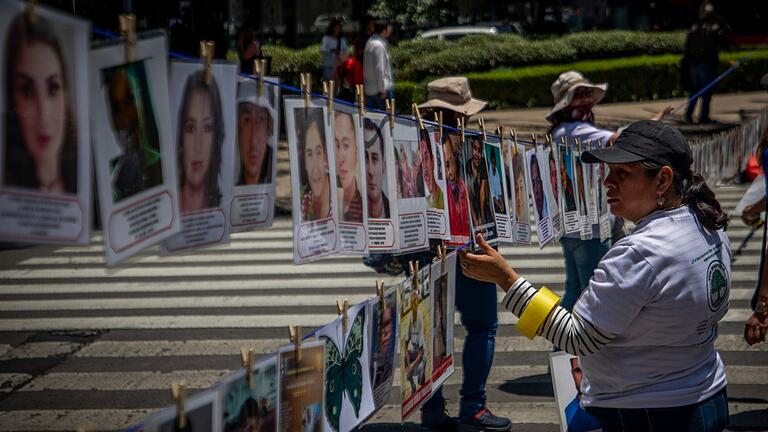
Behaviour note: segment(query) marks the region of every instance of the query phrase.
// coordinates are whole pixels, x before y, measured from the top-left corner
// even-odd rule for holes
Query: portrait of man
[[[500,150],[494,146],[490,145],[486,145],[485,147],[487,162],[488,160],[488,180],[493,206],[494,212],[500,214],[507,214],[503,191]]]
[[[530,219],[529,208],[529,198],[526,186],[525,166],[524,157],[525,153],[520,149],[518,149],[512,153],[512,167],[514,178],[515,201],[516,221],[520,223],[528,223]]]
[[[427,130],[421,129],[420,132],[419,149],[419,153],[421,157],[421,167],[424,181],[423,182],[426,188],[428,207],[438,209],[445,209],[445,200],[444,193],[438,184],[435,177],[435,160],[433,151]]]
[[[338,179],[337,183],[340,187],[342,221],[362,223],[363,219],[363,203],[360,185],[362,178],[358,156],[359,149],[353,116],[348,113],[338,111],[334,112],[334,129],[336,170]]]
[[[476,228],[492,221],[490,202],[491,202],[487,168],[483,152],[483,145],[480,136],[467,137],[467,143],[465,143],[465,157],[467,158],[465,172],[467,177],[470,209],[473,224]]]
[[[573,185],[574,185],[574,181],[572,161],[572,147],[561,147],[559,152],[560,162],[561,184],[563,193],[565,212],[571,212],[576,211],[575,193]]]
[[[565,408],[565,415],[567,422],[567,432],[586,432],[596,430],[602,430],[600,423],[587,413],[580,405],[580,399],[582,394],[580,388],[583,376],[578,357],[574,357],[570,359],[571,373],[577,393],[575,397]]]
[[[554,155],[554,149],[548,152],[548,172],[550,180],[552,194],[554,199],[554,204],[559,207],[559,184],[557,176],[558,174],[557,170],[557,166]]]
[[[539,221],[548,216],[548,210],[541,173],[537,157],[536,157],[535,151],[530,153],[529,163],[534,204]]]
[[[579,157],[576,157],[574,169],[575,173],[578,198],[580,205],[580,210],[579,212],[580,216],[588,216],[588,205],[586,197],[585,182],[583,169],[583,165]]]
[[[420,300],[418,290],[410,289],[410,313],[406,316],[409,321],[407,333],[403,342],[403,348],[404,374],[409,387],[403,388],[404,398],[411,395],[426,382],[426,362],[423,323],[419,310]]]
[[[237,185],[272,184],[272,167],[274,155],[273,142],[274,141],[276,112],[272,104],[274,88],[270,86],[264,86],[262,96],[258,95],[257,83],[252,80],[244,80],[238,83],[237,96],[238,103],[237,112],[237,135],[238,151],[240,162],[240,174],[237,180]]]
[[[121,150],[121,154],[110,161],[113,201],[117,202],[155,186],[162,184],[163,179],[159,146],[159,137],[144,62],[136,62],[102,70],[102,75],[108,98],[109,118],[117,142]]]
[[[391,387],[394,369],[395,349],[396,345],[395,340],[397,322],[396,305],[396,291],[392,290],[389,294],[384,296],[384,303],[378,302],[373,307],[372,313],[373,319],[371,324],[372,332],[370,363],[370,369],[371,385],[374,397],[374,405],[378,407],[385,404]]]
[[[387,179],[386,162],[384,152],[384,141],[380,126],[370,119],[364,118],[364,127],[365,157],[366,179],[366,187],[368,195],[368,216],[371,218],[390,219],[390,211],[389,200],[386,192]]]

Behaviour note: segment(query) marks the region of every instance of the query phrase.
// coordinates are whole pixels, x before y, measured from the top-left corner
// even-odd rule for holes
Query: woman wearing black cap
[[[608,190],[608,201],[613,214],[627,218],[636,224],[635,230],[612,247],[603,258],[571,313],[558,306],[558,296],[545,288],[535,289],[479,236],[477,240],[485,254],[460,253],[463,272],[472,278],[494,282],[507,292],[502,304],[519,317],[517,328],[530,338],[541,335],[569,353],[579,356],[583,372],[581,405],[601,423],[604,431],[651,430],[720,431],[728,424],[725,367],[714,346],[718,322],[727,313],[731,268],[731,251],[724,231],[729,219],[700,175],[691,172],[692,156],[686,140],[679,131],[663,123],[652,121],[639,121],[624,130],[613,147],[584,152],[581,159],[586,163],[608,162],[611,171],[604,183]]]

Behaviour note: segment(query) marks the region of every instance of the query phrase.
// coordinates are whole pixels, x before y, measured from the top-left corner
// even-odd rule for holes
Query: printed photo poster
[[[557,145],[558,150],[561,193],[561,212],[563,216],[564,232],[567,234],[580,232],[581,224],[579,217],[575,187],[576,181],[574,173],[574,148],[569,145]]]
[[[91,23],[41,6],[36,7],[37,19],[33,24],[25,17],[26,2],[7,1],[0,4],[0,56],[3,66],[0,70],[0,114],[0,241],[31,243],[86,244],[90,241],[92,207],[88,84],[89,80],[88,60]]]
[[[333,122],[335,159],[337,178],[339,205],[341,219],[339,225],[341,244],[341,250],[346,254],[362,255],[367,253],[368,239],[367,231],[368,219],[368,209],[365,170],[365,151],[363,118],[356,109],[343,105],[334,106]]]
[[[599,231],[600,241],[602,242],[611,237],[611,224],[609,214],[610,216],[607,200],[607,190],[604,186],[604,184],[607,168],[604,163],[593,164],[595,176],[595,187],[599,220]]]
[[[403,420],[418,409],[430,397],[432,390],[431,380],[433,368],[432,345],[432,313],[431,282],[429,272],[429,267],[419,271],[416,279],[419,283],[414,283],[414,278],[410,277],[398,286],[400,327],[399,331],[401,392],[402,399],[401,414]]]
[[[541,157],[539,161],[544,175],[548,177],[548,181],[544,181],[546,194],[549,206],[554,238],[555,242],[560,239],[564,231],[562,217],[560,211],[560,203],[561,199],[559,165],[558,167],[557,152],[553,145],[541,146],[540,153]]]
[[[499,137],[489,137],[484,143],[484,151],[483,155],[487,165],[488,187],[490,191],[491,202],[497,229],[498,239],[501,242],[513,243],[514,239],[514,233],[508,213],[507,186],[503,168],[503,159],[501,151]]]
[[[113,43],[92,49],[90,56],[90,83],[91,129],[107,265],[111,266],[144,249],[178,233],[180,229],[180,216],[178,202],[177,145],[173,139],[175,122],[171,122],[167,70],[167,42],[164,33],[153,33],[137,39],[134,60],[126,63],[125,46],[121,43]]]
[[[181,232],[162,243],[161,253],[166,254],[229,242],[229,213],[232,196],[236,129],[236,118],[235,105],[238,67],[235,63],[215,62],[210,66],[210,79],[206,80],[203,63],[174,61],[170,65],[170,94],[176,141],[179,210],[181,214]]]
[[[463,145],[465,181],[467,186],[470,215],[473,227],[472,238],[478,233],[482,234],[486,241],[493,245],[498,243],[498,234],[493,207],[488,176],[487,165],[485,159],[482,135],[478,134],[466,134]]]
[[[539,247],[542,248],[554,238],[554,233],[550,216],[550,210],[548,200],[545,192],[546,188],[545,181],[548,180],[541,175],[544,173],[540,160],[541,154],[535,147],[526,152],[526,164],[530,174],[528,188],[530,190],[533,201],[534,214],[534,218],[537,228],[537,234]],[[546,159],[544,162],[546,168]]]
[[[580,238],[583,240],[588,240],[593,238],[591,212],[590,214],[591,190],[589,180],[590,169],[588,164],[582,164],[580,154],[574,156],[574,172],[576,180],[576,191],[577,205],[579,214],[580,226]]]
[[[521,243],[527,244],[531,242],[530,208],[531,208],[529,192],[529,186],[531,183],[526,156],[526,150],[524,144],[519,144],[516,140],[508,141],[510,152],[509,174],[512,181],[510,189],[511,195],[511,201],[514,205],[510,204],[510,216],[514,223],[514,242]]]
[[[370,365],[370,352],[368,332],[368,301],[350,307],[347,312],[347,327],[345,331],[341,317],[318,330],[314,336],[326,343],[325,372],[325,381],[324,430],[336,432],[351,430],[360,424],[374,412],[374,402],[369,371]]]
[[[439,388],[454,372],[454,328],[453,324],[455,289],[455,274],[457,254],[453,253],[448,255],[444,261],[437,261],[431,265],[430,278],[433,289],[432,326],[432,335],[433,341],[432,345],[433,367],[431,378],[433,392]]]
[[[368,321],[370,330],[369,361],[369,377],[371,384],[374,407],[376,411],[385,405],[392,389],[398,338],[398,322],[399,312],[397,306],[397,287],[392,287],[384,293],[383,302],[379,296],[370,300],[370,317]]]
[[[560,432],[581,432],[602,431],[602,426],[580,406],[581,392],[580,388],[583,376],[578,357],[561,351],[550,354],[550,366],[552,373],[553,388],[560,420]]]
[[[464,168],[465,164],[461,135],[453,132],[444,133],[443,149],[445,158],[447,187],[447,202],[449,210],[450,240],[446,243],[450,247],[459,247],[473,240],[473,227],[470,215],[468,190]]]
[[[420,154],[419,131],[413,122],[397,119],[393,133],[393,152],[396,168],[396,172],[399,218],[398,223],[400,252],[410,252],[427,249],[429,245],[429,238],[427,232],[427,210],[428,204]]]
[[[274,355],[254,365],[252,377],[252,388],[249,387],[245,369],[240,370],[224,379],[219,385],[221,401],[221,430],[225,432],[237,432],[245,430],[250,430],[254,432],[273,432],[277,430],[277,400],[278,390],[277,367],[277,356]]]
[[[363,132],[365,151],[366,186],[368,206],[368,243],[369,251],[378,253],[389,252],[398,252],[400,246],[399,241],[398,221],[397,168],[394,156],[392,133],[387,115],[367,112],[363,122]]]
[[[340,251],[339,228],[336,167],[334,163],[334,145],[332,117],[328,115],[326,103],[320,100],[312,100],[307,103],[303,98],[293,97],[284,100],[287,139],[289,146],[291,175],[294,254],[294,263],[299,264],[313,261]]]
[[[443,147],[440,143],[440,134],[436,127],[428,126],[428,129],[419,129],[419,151],[421,159],[425,191],[428,204],[427,218],[428,222],[428,234],[430,239],[445,240],[450,240],[450,223],[446,192],[446,183],[445,160]]]
[[[277,148],[280,120],[280,94],[279,79],[274,77],[264,77],[266,81],[277,83],[273,85],[263,85],[260,92],[257,80],[242,77],[237,83],[236,123],[236,146],[233,196],[230,207],[230,232],[240,232],[258,228],[270,227],[274,218],[277,165]]]
[[[585,192],[588,204],[587,208],[590,222],[593,226],[599,224],[599,213],[597,201],[598,198],[596,193],[595,184],[595,175],[594,164],[583,164],[585,180],[587,186]],[[593,148],[591,140],[588,144],[587,148],[591,150]]]
[[[186,399],[184,407],[185,412],[186,424],[185,428],[178,428],[178,422],[179,418],[176,405],[168,407],[146,419],[141,430],[145,432],[175,432],[180,430],[205,431],[221,430],[221,426],[219,422],[220,417],[219,392],[208,390],[206,391],[199,391],[192,394]]]
[[[297,360],[295,345],[282,346],[278,353],[278,374],[279,378],[278,405],[278,431],[285,432],[321,432],[323,428],[323,405],[324,389],[325,341],[303,341],[300,350],[300,355]]]

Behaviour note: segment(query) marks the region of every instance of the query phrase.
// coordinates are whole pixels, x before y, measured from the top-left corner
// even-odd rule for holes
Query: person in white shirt
[[[383,110],[385,109],[385,100],[394,97],[394,84],[387,40],[391,34],[393,28],[389,23],[380,21],[375,23],[374,30],[374,34],[370,37],[366,43],[364,53],[364,87],[366,107]]]
[[[555,105],[545,118],[552,124],[550,131],[553,142],[560,145],[564,136],[568,145],[575,145],[575,140],[579,139],[585,149],[588,145],[602,147],[618,138],[620,132],[603,129],[596,126],[593,107],[601,101],[605,95],[608,87],[607,83],[593,84],[578,71],[568,71],[560,74],[551,87]],[[579,232],[564,234],[560,241],[565,261],[566,274],[565,293],[561,300],[561,306],[570,311],[581,293],[586,287],[598,263],[610,246],[611,240],[600,241],[599,228],[598,224],[592,224],[592,239],[582,240]],[[671,106],[653,116],[651,120],[660,120],[670,112]]]
[[[571,313],[558,305],[558,296],[544,287],[538,290],[518,274],[481,236],[476,237],[483,254],[460,252],[462,270],[468,277],[497,283],[506,293],[501,304],[520,318],[516,326],[529,338],[541,335],[563,350],[579,357],[583,372],[581,406],[601,423],[604,431],[722,431],[729,422],[725,367],[715,347],[719,322],[728,310],[731,281],[731,249],[726,233],[728,218],[701,175],[691,172],[692,156],[687,141],[678,130],[662,122],[645,120],[634,123],[624,130],[613,146],[584,152],[581,156],[584,163],[608,162],[611,172],[604,181],[611,212],[636,223],[635,230],[619,241],[604,256]]]
[[[321,40],[320,48],[320,52],[323,56],[323,79],[327,81],[335,78],[336,67],[340,61],[339,59],[340,53],[348,53],[348,47],[346,39],[341,36],[342,30],[342,24],[340,20],[334,19],[329,25],[325,34]],[[337,83],[339,89],[342,83]]]

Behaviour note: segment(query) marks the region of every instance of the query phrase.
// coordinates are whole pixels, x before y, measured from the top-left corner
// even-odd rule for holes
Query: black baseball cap
[[[583,163],[597,163],[602,162],[619,164],[646,161],[654,162],[663,166],[670,166],[676,172],[686,177],[691,175],[692,154],[687,140],[679,130],[663,122],[648,120],[644,120],[633,123],[627,127],[616,140],[613,146],[584,151],[580,156]]]

